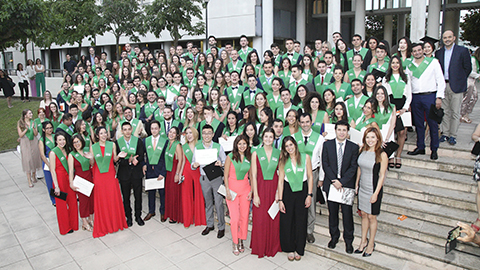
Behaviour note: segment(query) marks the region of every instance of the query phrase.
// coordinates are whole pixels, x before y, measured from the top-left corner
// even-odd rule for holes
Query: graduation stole
[[[245,90],[244,86],[238,85],[238,89],[236,94],[234,97],[232,86],[228,88],[227,87],[227,91],[228,97],[232,105],[232,110],[233,109],[237,109],[239,105],[240,107],[240,103],[242,96],[242,95]],[[237,102],[238,102],[238,105],[235,107],[233,107]]]
[[[375,118],[373,117],[368,118],[370,119],[365,120],[365,115],[361,118],[359,118],[360,120],[358,124],[356,125],[355,129],[359,130],[359,131],[364,127],[365,127],[374,122],[376,122]]]
[[[55,147],[55,146],[54,142],[50,140],[45,136],[45,141],[42,136],[41,140],[44,144],[45,145],[50,149],[56,148]]]
[[[254,90],[256,91],[254,95],[253,96],[253,101],[250,94],[250,89],[251,88],[247,89],[243,92],[243,97],[245,104],[245,106],[252,105],[254,104],[255,100],[255,96],[256,94],[262,92],[258,89]]]
[[[320,134],[316,132],[312,132],[308,140],[307,144],[306,146],[304,140],[304,136],[301,130],[300,129],[298,132],[294,134],[294,137],[297,142],[299,152],[309,154],[307,155],[312,156],[313,151],[319,138]]]
[[[163,96],[166,100],[167,96],[168,90],[167,88],[164,95],[163,91],[159,88],[158,88],[154,90],[160,98],[160,96]]]
[[[230,131],[230,127],[225,127],[227,128],[224,128],[223,134],[227,135],[228,136],[235,136],[239,135],[238,128],[237,128],[232,132]]]
[[[348,77],[350,80],[351,81],[356,78],[360,79],[362,82],[366,74],[366,72],[367,71],[363,70],[359,73],[358,78],[355,74],[355,71],[353,69],[353,68],[347,71]]]
[[[285,86],[287,78],[289,79],[291,75],[291,71],[289,70],[286,75],[284,70],[280,70],[278,73],[278,77],[280,77],[284,83]],[[288,82],[289,84],[289,81]]]
[[[227,67],[229,72],[236,71],[239,73],[241,73],[244,63],[243,61],[239,60],[237,60],[237,62],[234,68],[233,63],[233,62],[228,63]]]
[[[34,135],[33,127],[34,125],[34,121],[31,120],[27,128],[27,130],[25,134],[25,135],[29,140],[33,140],[35,136]]]
[[[242,161],[238,162],[234,160],[233,159],[233,153],[231,153],[227,156],[229,156],[235,169],[236,176],[237,180],[244,180],[246,174],[247,174],[250,169],[251,165],[250,161],[244,156],[243,163]]]
[[[205,99],[207,98],[210,87],[206,84],[205,84],[201,90],[202,90],[203,95]]]
[[[166,170],[170,172],[171,170],[172,172],[173,163],[173,159],[175,154],[176,148],[176,147],[179,143],[178,141],[174,141],[171,146],[171,148],[168,144],[165,154],[165,160]]]
[[[336,87],[335,82],[334,82],[330,84],[331,89],[335,92],[335,98],[343,97],[342,98],[344,99],[349,86],[351,86],[347,83],[342,83],[340,89],[337,90]]]
[[[388,68],[389,63],[385,57],[383,65],[382,66],[378,66],[378,62],[370,66],[370,72],[371,72],[375,69],[376,69],[382,72],[386,73],[386,72]]]
[[[323,125],[324,116],[326,112],[322,110],[318,110],[317,113],[316,118],[314,120],[312,128],[314,131],[320,133],[322,125]]]
[[[352,50],[347,51],[347,53],[346,53],[349,65],[350,67],[350,65],[354,66],[353,65],[354,49],[350,49]],[[368,51],[368,49],[362,47],[360,50],[359,54],[362,56],[362,60],[366,58],[365,57]]]
[[[71,96],[71,94],[69,90],[68,92],[68,96],[65,92],[65,91],[62,90],[61,92],[60,90],[60,94],[64,101],[66,101],[70,100]]]
[[[185,155],[187,159],[190,163],[192,163],[193,157],[193,152],[190,147],[188,143],[186,143],[182,145],[182,148]]]
[[[55,147],[50,151],[53,151],[57,157],[61,162],[63,166],[67,172],[68,173],[69,171],[68,166],[67,159],[60,148],[56,147]]]
[[[406,84],[400,76],[398,82],[392,74],[391,79],[388,84],[390,85],[392,92],[394,98],[397,99],[402,98]]]
[[[162,152],[165,145],[166,140],[163,138],[159,136],[158,139],[157,144],[155,150],[153,147],[153,136],[149,136],[149,137],[145,139],[146,150],[148,159],[148,164],[151,165],[157,165],[159,161]]]
[[[135,114],[136,118],[140,118],[139,117],[141,113],[141,105],[138,103],[136,103],[135,108]]]
[[[301,153],[301,162],[300,164],[296,164],[296,168],[294,170],[290,156],[287,160],[285,164],[285,174],[288,179],[288,182],[292,191],[293,192],[297,192],[302,190],[303,186],[303,179],[305,171],[305,165],[306,165],[305,161],[306,157],[304,153]]]
[[[171,91],[173,93],[178,96],[179,94],[180,96],[179,90],[178,90],[173,86],[167,86],[167,90]]]
[[[135,118],[133,118],[130,122],[130,123],[132,126],[132,130],[134,133],[138,125],[140,120]],[[123,123],[127,121],[124,117],[120,122],[119,124],[121,127]]]
[[[212,147],[213,149],[217,149],[217,158],[220,151],[220,144],[216,143],[212,141],[211,144],[212,142]],[[195,148],[200,150],[205,149],[205,148],[202,141],[201,141],[196,144]]]
[[[291,64],[292,66],[296,64],[297,64],[300,54],[296,52],[294,52],[291,60]],[[282,58],[282,59],[284,58],[288,58],[288,53],[285,53]]]
[[[100,143],[95,143],[92,147],[93,152],[95,160],[99,169],[100,173],[105,173],[109,171],[110,163],[111,160],[113,155],[113,142],[107,141],[105,143],[105,148],[104,155],[102,155]]]
[[[156,103],[153,105],[149,103],[148,103],[144,105],[144,110],[146,117],[148,117],[154,113],[155,111],[156,109],[157,111],[158,105]]]
[[[253,51],[253,48],[247,47],[247,49],[245,53],[242,49],[239,49],[238,51],[239,57],[243,60],[247,61],[246,60],[246,58],[251,51]]]
[[[276,173],[280,155],[281,150],[274,148],[273,147],[272,152],[270,161],[268,161],[268,160],[265,149],[262,147],[256,151],[257,155],[260,165],[264,180],[273,180],[275,173]]]
[[[414,61],[413,61],[408,65],[408,69],[412,72],[412,76],[416,77],[418,80],[429,65],[433,60],[433,58],[431,57],[425,57],[418,67],[414,64]]]
[[[72,136],[73,134],[72,130],[67,126],[63,123],[62,123],[58,125],[58,129],[59,128],[66,132],[68,135]]]
[[[134,156],[135,155],[138,141],[138,138],[132,135],[130,139],[130,143],[128,147],[124,137],[123,136],[117,140],[120,150],[127,153],[127,155],[125,158],[127,159]]]
[[[261,84],[264,91],[268,94],[272,93],[273,91],[271,87],[271,83],[273,82],[273,79],[277,76],[273,75],[270,79],[270,84],[268,81],[265,75],[263,75],[259,77],[260,84]]]
[[[475,60],[476,68],[476,72],[479,73],[480,73],[480,67],[479,62],[477,58],[473,56],[471,56],[473,60],[474,59]]]
[[[78,152],[74,152],[73,155],[74,158],[81,164],[82,170],[82,171],[86,171],[90,169],[90,163],[88,158],[84,157],[84,156],[79,154]]]
[[[278,97],[277,101],[275,101],[275,96],[274,98],[273,92],[267,95],[268,104],[269,104],[273,111],[275,111],[275,109],[279,107],[283,104],[281,98],[279,94]]]
[[[210,124],[213,128],[214,132],[215,133],[218,127],[221,122],[215,118],[213,118],[212,121],[212,123]],[[200,124],[199,130],[202,130],[203,126],[207,125],[206,120],[203,120]],[[200,132],[200,136],[201,138],[201,134]]]

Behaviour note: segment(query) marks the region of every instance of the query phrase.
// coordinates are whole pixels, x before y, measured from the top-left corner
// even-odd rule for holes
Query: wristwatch
[[[309,193],[308,196],[313,197],[313,193]]]

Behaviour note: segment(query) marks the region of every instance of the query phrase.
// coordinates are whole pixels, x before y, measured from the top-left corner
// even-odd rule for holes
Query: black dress
[[[14,95],[14,89],[11,84],[12,81],[10,77],[8,76],[6,76],[2,78],[0,76],[0,88],[3,90],[5,97],[10,97]],[[9,79],[11,80],[8,80]]]

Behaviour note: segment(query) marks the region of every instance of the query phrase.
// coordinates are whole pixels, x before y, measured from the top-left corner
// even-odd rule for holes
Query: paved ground
[[[51,204],[47,194],[47,189],[43,181],[36,183],[34,188],[29,188],[26,178],[21,169],[21,162],[17,152],[7,152],[0,155],[0,227],[0,268],[11,269],[142,269],[149,267],[168,269],[250,269],[254,267],[264,269],[280,269],[298,267],[305,269],[354,269],[348,265],[307,252],[300,262],[289,262],[285,253],[279,253],[275,257],[259,259],[250,253],[250,248],[239,256],[234,256],[231,251],[231,237],[228,225],[225,238],[218,240],[215,232],[205,236],[199,235],[204,226],[185,229],[182,225],[159,222],[158,215],[141,227],[136,224],[128,229],[95,240],[89,232],[80,230],[64,236],[59,234],[55,210]],[[144,212],[147,208],[147,195],[143,194]]]

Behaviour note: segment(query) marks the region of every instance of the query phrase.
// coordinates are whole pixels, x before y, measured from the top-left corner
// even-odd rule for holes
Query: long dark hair
[[[239,122],[239,126],[241,126],[249,122],[254,123],[258,122],[258,118],[256,114],[256,109],[254,105],[249,105],[245,107],[244,110],[247,109],[249,113],[248,119],[243,119]]]
[[[266,107],[264,108],[260,111],[265,113],[265,114],[268,118],[267,123],[261,123],[258,130],[259,136],[259,137],[263,137],[263,132],[265,132],[264,129],[267,129],[272,127],[274,118],[272,109],[270,107]]]
[[[68,139],[67,134],[62,130],[60,130],[56,132],[54,136],[54,142],[56,147],[57,145],[57,141],[56,141],[58,136],[63,136],[65,139],[66,143],[64,148],[66,152],[67,156],[71,152],[71,148],[70,143]]]
[[[388,113],[390,108],[389,96],[385,87],[381,85],[375,88],[373,93],[372,96],[377,102],[378,106],[380,106],[380,105],[376,99],[376,95],[380,89],[381,90],[385,93],[384,94],[385,98],[382,104],[383,105],[385,109],[385,113]],[[379,111],[378,108],[377,111]]]
[[[307,92],[307,96],[306,97],[303,101],[303,107],[305,111],[306,112],[310,114],[312,113],[312,109],[310,104],[313,99],[316,98],[319,100],[319,106],[318,110],[321,111],[325,111],[326,109],[325,103],[323,99],[319,93],[315,91],[311,91],[313,92]]]
[[[401,57],[398,54],[391,57],[386,75],[385,74],[385,79],[387,83],[391,80],[391,75],[392,77],[393,72],[391,67],[393,59],[397,59],[399,62],[400,67],[399,68],[399,74],[403,81],[406,83],[408,82],[408,78],[403,69]]]
[[[406,35],[398,40],[397,45],[398,47],[399,42],[403,39],[405,40],[407,44],[406,57],[409,58],[411,57],[412,51],[412,43],[408,37]],[[401,56],[401,52],[399,47],[398,50],[397,55]]]
[[[89,136],[88,130],[86,128],[85,132],[81,133],[81,125],[83,124],[84,120],[82,119],[78,119],[75,124],[74,127],[75,134],[76,133],[81,134],[85,136]]]
[[[289,140],[290,141],[295,145],[295,148],[296,162],[297,166],[303,165],[301,163],[301,157],[299,152],[297,143],[295,139],[291,136],[287,136],[283,139],[282,143],[279,164],[284,167],[287,161],[290,157],[289,153],[286,150],[286,144]]]
[[[49,121],[44,121],[42,124],[42,133],[43,147],[43,151],[45,155],[47,154],[46,151],[46,135],[44,130],[46,130],[47,126],[50,125],[52,126],[52,130],[53,128],[53,124]]]
[[[336,102],[334,106],[334,109],[330,116],[331,120],[332,118],[332,123],[335,123],[342,120],[348,122],[348,114],[346,106],[344,102]],[[335,113],[335,108],[339,105],[341,105],[343,112],[342,118],[340,119],[338,119]]]
[[[76,134],[74,135],[73,135],[71,139],[72,145],[72,151],[77,152],[76,148],[74,147],[73,146],[73,140],[75,139],[79,139],[81,144],[81,149],[84,149],[86,144],[85,140],[83,138],[80,134]]]
[[[301,103],[302,103],[301,97],[298,94],[299,91],[297,91],[301,88],[305,89],[305,93],[306,92],[304,100],[307,98],[308,92],[309,92],[307,87],[306,86],[302,84],[297,87],[297,90],[293,98],[293,99],[292,103],[296,106]]]
[[[246,132],[247,132],[247,127],[251,125],[253,127],[254,133],[252,140],[252,142],[254,146],[258,146],[260,144],[260,140],[257,131],[255,123],[249,122],[245,125],[245,127],[243,131],[242,135],[246,136],[248,139],[247,141],[249,145],[249,138]]]
[[[226,118],[227,120],[226,128],[230,133],[230,125],[228,123],[228,117],[229,115],[233,115],[235,118],[236,119],[235,124],[235,130],[239,129],[238,128],[238,114],[234,111],[230,110],[227,114]]]
[[[242,134],[242,135],[237,136],[235,139],[232,152],[232,161],[241,162],[241,157],[238,148],[238,143],[242,140],[244,140],[246,142],[247,146],[247,148],[244,153],[245,158],[250,161],[251,159],[251,153],[248,136]]]

